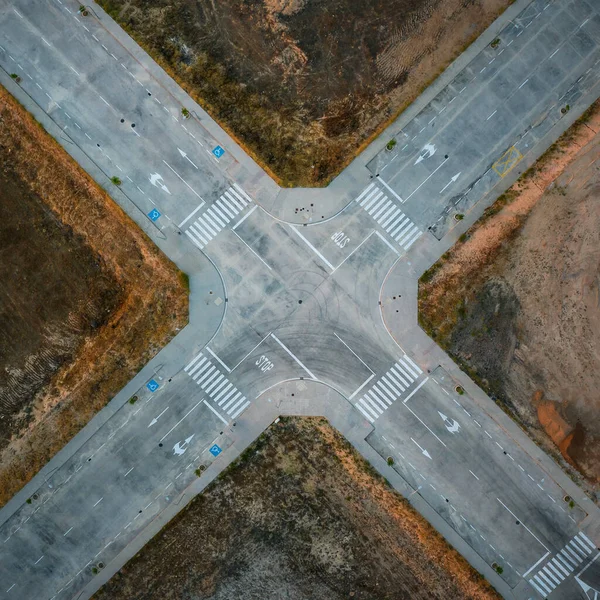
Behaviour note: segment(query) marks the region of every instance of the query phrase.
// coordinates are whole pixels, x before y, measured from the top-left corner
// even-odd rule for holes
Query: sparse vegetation
[[[454,217],[456,221],[460,221],[464,219],[464,214],[458,213],[454,215]]]
[[[114,185],[119,186],[123,183],[122,182],[121,179],[117,176],[113,176],[112,178],[111,176],[111,181]]]
[[[138,41],[256,160],[284,186],[324,186],[365,147],[470,43],[508,6],[511,0],[481,0],[475,4],[456,0],[447,0],[432,13],[426,0],[394,0],[375,4],[362,0],[332,0],[326,3],[298,1],[274,2],[262,0],[253,2],[194,0],[158,4],[154,11],[142,0],[98,0],[102,7]],[[340,27],[339,15],[344,17],[344,27]]]
[[[568,104],[565,105],[565,106],[561,108],[561,113],[564,115],[568,113],[570,109],[570,105]]]
[[[181,112],[182,116],[187,119],[188,118],[190,117],[190,113],[188,109],[184,107],[182,107]]]
[[[388,466],[393,466],[394,464],[394,460],[391,456],[387,458],[387,462]]]
[[[11,239],[9,260],[0,261],[5,269],[0,290],[0,304],[9,311],[0,322],[0,385],[3,397],[0,409],[0,506],[9,500],[91,419],[187,321],[187,293],[178,281],[178,271],[122,211],[4,88],[0,88],[0,172],[1,210],[0,239]],[[14,314],[10,306],[20,307]]]
[[[397,143],[395,139],[392,139],[387,143],[386,148],[389,152],[390,151],[397,145]]]
[[[16,81],[16,83],[20,83],[21,82],[21,78],[18,74],[14,73],[11,73],[10,76],[12,79]]]
[[[132,405],[136,403],[138,399],[138,397],[136,394],[129,399],[129,403]]]
[[[457,600],[499,600],[499,596],[433,528],[380,475],[372,476],[372,469],[341,436],[322,419],[285,418],[274,424],[248,449],[247,458],[232,465],[137,554],[133,559],[94,596],[94,600],[134,600],[142,588],[149,598],[185,597],[212,598],[280,598],[344,600],[354,595],[375,600],[399,597],[399,591],[412,600],[442,597]]]
[[[462,395],[464,395],[465,391],[464,390],[461,386],[456,386],[455,390],[457,394]]]
[[[495,49],[498,48],[501,42],[500,38],[495,38],[490,44],[491,47]]]

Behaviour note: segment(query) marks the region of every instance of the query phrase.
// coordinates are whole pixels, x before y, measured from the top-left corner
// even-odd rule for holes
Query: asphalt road
[[[19,497],[0,512],[0,598],[84,598],[98,572],[119,562],[128,548],[168,512],[184,504],[203,478],[221,469],[234,458],[261,417],[259,406],[285,392],[287,401],[311,404],[324,385],[346,402],[351,414],[339,427],[353,432],[359,420],[376,467],[388,467],[436,514],[436,528],[456,535],[473,565],[498,568],[490,577],[506,597],[594,598],[600,582],[598,511],[547,457],[542,458],[518,428],[506,424],[498,410],[475,386],[467,385],[443,361],[431,365],[424,359],[414,322],[385,322],[382,292],[387,278],[407,279],[397,296],[415,303],[413,253],[433,252],[456,223],[455,214],[476,213],[549,137],[557,136],[566,118],[560,110],[568,104],[570,114],[580,113],[597,94],[600,56],[600,6],[585,1],[520,3],[521,10],[493,32],[500,42],[472,53],[450,81],[410,120],[399,121],[393,150],[367,151],[327,189],[285,194],[101,12],[85,17],[77,13],[79,4],[64,0],[40,2],[22,0],[0,10],[0,67],[21,77],[19,96],[31,110],[50,118],[58,139],[103,184],[116,175],[122,182],[112,195],[149,233],[163,251],[191,275],[191,324],[113,402],[110,417],[31,483]],[[295,393],[285,387],[285,381],[296,381]]]

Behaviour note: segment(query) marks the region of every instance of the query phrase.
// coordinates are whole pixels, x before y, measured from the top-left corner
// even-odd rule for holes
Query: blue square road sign
[[[222,452],[222,449],[216,444],[214,444],[209,450],[212,455],[216,457],[217,456]]]
[[[159,388],[159,384],[153,379],[151,379],[146,385],[146,386],[150,392],[154,392]]]
[[[153,209],[148,213],[148,217],[154,222],[161,216],[161,214],[157,209]]]
[[[215,157],[219,158],[223,156],[225,152],[225,150],[219,145],[217,145],[212,151]]]

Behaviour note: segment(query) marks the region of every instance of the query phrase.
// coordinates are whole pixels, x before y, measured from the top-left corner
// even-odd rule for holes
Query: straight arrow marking
[[[424,455],[431,460],[432,460],[432,458],[428,451],[423,448],[411,437],[411,441],[420,449],[423,454]]]
[[[167,411],[169,407],[166,407],[157,417],[153,418],[153,419],[148,426],[148,428],[149,428],[157,423],[161,416]]]
[[[443,193],[446,189],[448,187],[457,180],[461,173],[462,172],[459,172],[451,178],[451,179],[442,189],[439,193]]]
[[[183,158],[184,158],[189,162],[197,169],[198,169],[197,165],[191,161],[185,152],[179,148],[177,148]]]

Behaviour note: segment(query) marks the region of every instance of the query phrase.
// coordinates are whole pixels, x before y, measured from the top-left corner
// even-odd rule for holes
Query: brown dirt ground
[[[600,101],[556,143],[550,151],[486,212],[483,219],[468,232],[466,241],[459,243],[421,278],[419,303],[421,324],[491,395],[499,400],[546,449],[558,448],[566,461],[581,473],[597,492],[600,481],[600,319],[600,202]]]
[[[94,596],[94,600],[206,599],[229,600],[233,598],[298,600],[387,599],[499,599],[489,584],[399,495],[353,450],[349,443],[322,419],[287,418],[272,426],[231,466],[159,534]]]
[[[0,87],[0,506],[5,504],[65,443],[69,441],[112,396],[187,322],[187,290],[181,274],[122,211],[4,89]]]
[[[507,0],[266,0],[96,0],[164,67],[283,185],[310,186],[325,185],[389,122],[512,2]]]

